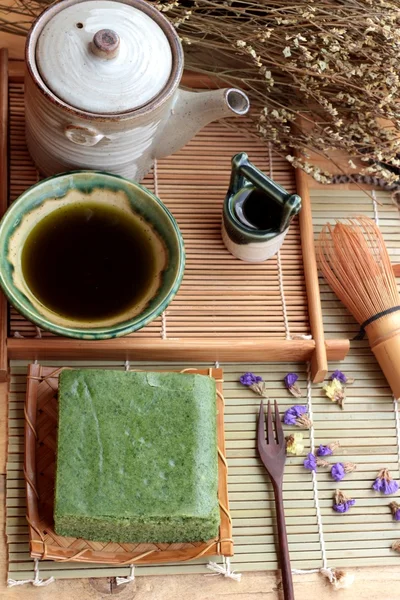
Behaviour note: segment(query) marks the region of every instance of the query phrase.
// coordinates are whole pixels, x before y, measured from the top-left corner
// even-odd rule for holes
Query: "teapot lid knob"
[[[101,29],[94,35],[91,47],[92,52],[97,56],[102,58],[109,59],[116,57],[119,51],[120,41],[118,34],[114,31],[110,29]]]

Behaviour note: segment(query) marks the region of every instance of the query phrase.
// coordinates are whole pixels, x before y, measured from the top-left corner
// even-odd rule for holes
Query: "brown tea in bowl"
[[[119,315],[134,305],[140,305],[151,287],[155,294],[160,282],[156,253],[160,251],[160,243],[144,224],[143,220],[133,213],[129,216],[117,207],[92,202],[68,204],[52,212],[36,224],[25,241],[21,257],[22,272],[27,285],[38,300],[49,309],[61,316],[79,321],[108,319]]]

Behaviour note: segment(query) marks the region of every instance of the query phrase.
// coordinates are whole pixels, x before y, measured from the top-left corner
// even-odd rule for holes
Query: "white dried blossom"
[[[159,11],[163,12],[167,12],[179,6],[179,1],[171,1],[173,2],[168,2],[164,4],[159,2],[160,3],[156,3],[155,6]]]
[[[291,50],[289,46],[286,46],[283,51],[283,55],[287,58],[291,56]]]

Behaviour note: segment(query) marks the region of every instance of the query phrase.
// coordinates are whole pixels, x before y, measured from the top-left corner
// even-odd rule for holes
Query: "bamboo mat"
[[[247,150],[250,158],[260,169],[270,174],[290,192],[295,191],[293,170],[286,160],[271,152],[261,140],[244,131],[238,132],[221,123],[214,123],[204,128],[181,152],[158,162],[156,170],[144,179],[144,184],[161,198],[176,218],[183,234],[187,258],[184,279],[178,294],[164,314],[140,331],[133,333],[135,337],[171,338],[184,337],[213,338],[220,335],[239,338],[285,338],[294,335],[309,335],[307,303],[302,264],[299,228],[297,218],[293,223],[279,255],[266,263],[249,265],[239,261],[229,254],[223,245],[220,232],[223,201],[228,188],[231,168],[231,157],[237,152]],[[10,201],[14,200],[28,187],[38,181],[39,177],[27,151],[24,130],[23,83],[10,83],[9,91],[10,109]],[[10,318],[10,335],[20,337],[48,336],[53,334],[39,331],[11,307]],[[283,306],[287,307],[287,322],[284,317]]]
[[[254,370],[265,379],[271,397],[277,398],[282,412],[295,402],[283,387],[282,380],[287,371],[296,371],[300,376],[300,384],[312,405],[316,445],[339,439],[342,445],[336,459],[357,462],[357,471],[349,475],[340,487],[358,502],[348,514],[340,515],[332,511],[332,496],[336,486],[327,473],[322,472],[317,475],[317,492],[323,528],[318,528],[316,498],[311,474],[302,467],[303,457],[290,457],[287,462],[284,485],[284,498],[288,529],[289,545],[293,568],[302,569],[320,568],[323,564],[322,549],[324,548],[328,566],[368,566],[399,564],[399,557],[390,548],[392,542],[400,537],[399,525],[392,520],[388,506],[389,499],[375,494],[370,487],[378,470],[386,465],[397,479],[399,475],[399,458],[397,445],[395,404],[376,363],[365,345],[358,343],[346,359],[345,364],[330,364],[331,369],[342,367],[348,375],[356,378],[355,384],[349,388],[346,409],[342,411],[325,398],[319,386],[307,384],[307,366],[303,364],[223,364],[224,374],[226,446],[229,469],[228,484],[236,555],[230,560],[234,569],[241,572],[276,569],[277,565],[274,537],[275,526],[272,488],[257,456],[255,441],[255,429],[259,398],[238,383],[239,376],[246,370]],[[7,467],[7,509],[6,532],[9,545],[9,577],[18,580],[33,578],[33,563],[29,556],[25,508],[24,480],[22,471],[23,457],[23,406],[25,395],[27,362],[13,361],[11,365],[9,425],[9,451]],[[40,561],[40,577],[54,576],[60,578],[128,575],[130,569],[74,563],[59,563]],[[189,563],[136,567],[136,575],[206,573],[206,559],[200,559]],[[131,363],[131,368],[160,369],[168,365],[172,368],[186,368],[189,364],[153,363]],[[69,363],[71,365],[123,368],[121,363]],[[309,432],[304,432],[307,452],[310,448]],[[47,362],[56,367],[60,362]]]

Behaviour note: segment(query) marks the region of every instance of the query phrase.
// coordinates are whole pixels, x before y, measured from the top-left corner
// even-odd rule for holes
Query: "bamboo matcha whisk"
[[[326,224],[321,231],[316,247],[320,270],[333,290],[354,316],[361,326],[359,340],[366,332],[371,347],[396,398],[400,397],[400,298],[390,259],[381,232],[373,220],[364,216],[352,218],[345,222],[338,222],[334,225]]]

